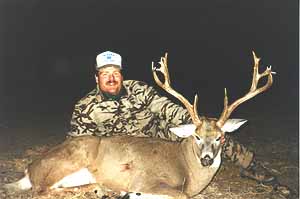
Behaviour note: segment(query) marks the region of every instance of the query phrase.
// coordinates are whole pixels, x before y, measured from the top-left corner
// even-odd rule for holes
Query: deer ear
[[[244,119],[228,119],[221,129],[224,132],[232,132],[236,130],[246,122],[248,121]]]
[[[196,127],[194,124],[184,124],[186,125],[181,125],[177,127],[171,128],[170,127],[170,131],[179,137],[184,138],[191,136],[195,131]]]

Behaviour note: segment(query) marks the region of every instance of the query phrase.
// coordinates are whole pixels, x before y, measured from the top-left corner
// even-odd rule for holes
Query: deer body
[[[124,137],[109,137],[103,138],[88,136],[81,136],[83,137],[74,138],[67,140],[50,151],[41,158],[33,162],[28,168],[29,178],[34,189],[47,190],[47,189],[56,188],[54,185],[66,176],[85,168],[89,171],[95,180],[95,182],[108,188],[117,191],[152,193],[153,186],[157,190],[161,189],[166,190],[166,187],[185,193],[189,197],[196,195],[207,186],[215,174],[220,164],[220,153],[216,155],[218,160],[210,167],[203,167],[200,163],[194,138],[191,137],[179,143],[171,142],[159,139],[150,138]]]

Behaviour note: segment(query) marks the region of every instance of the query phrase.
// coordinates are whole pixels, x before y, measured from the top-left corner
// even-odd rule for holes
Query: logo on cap
[[[98,70],[102,67],[108,65],[114,65],[119,66],[122,70],[121,60],[122,60],[120,55],[116,53],[110,51],[106,51],[104,52],[99,54],[96,58],[96,64],[97,62],[96,69]]]

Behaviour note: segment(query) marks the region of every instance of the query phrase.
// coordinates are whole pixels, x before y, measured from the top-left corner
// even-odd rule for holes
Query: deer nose
[[[202,158],[200,159],[202,166],[207,167],[205,166],[209,166],[213,164],[213,160],[209,155],[205,155],[204,158]]]

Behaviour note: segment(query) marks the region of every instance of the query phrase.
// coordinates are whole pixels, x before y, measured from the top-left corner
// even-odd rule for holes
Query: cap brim
[[[121,71],[122,67],[121,66],[113,64],[105,64],[107,65],[99,66],[96,65],[96,69],[99,70],[103,68],[110,67],[115,67],[120,69]]]

